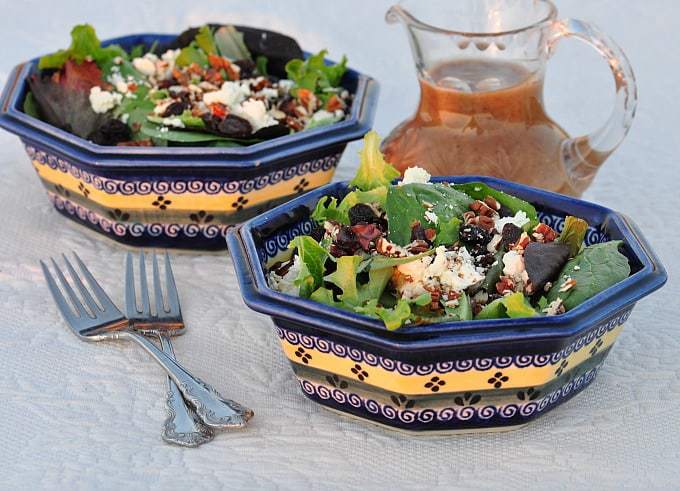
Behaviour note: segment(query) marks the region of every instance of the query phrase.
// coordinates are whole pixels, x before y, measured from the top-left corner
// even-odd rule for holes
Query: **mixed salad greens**
[[[28,78],[30,89],[24,101],[24,112],[81,137],[103,145],[163,146],[228,146],[245,145],[336,122],[344,118],[351,103],[351,94],[340,85],[348,63],[345,56],[337,65],[325,65],[325,49],[306,59],[296,40],[277,33],[246,27],[206,25],[187,30],[170,43],[134,46],[129,52],[117,45],[102,46],[91,25],[78,25],[72,29],[70,47],[40,58],[37,73]]]
[[[478,182],[461,184],[431,183],[429,173],[417,167],[408,169],[398,185],[391,182],[400,175],[380,154],[378,134],[371,132],[365,136],[358,172],[350,183],[351,191],[342,199],[326,196],[319,201],[312,215],[318,225],[309,236],[297,236],[289,245],[293,252],[291,259],[274,264],[269,271],[269,285],[278,291],[311,299],[324,304],[381,319],[390,331],[409,324],[558,315],[571,309],[630,275],[628,259],[619,250],[621,240],[583,246],[588,224],[581,218],[567,216],[561,234],[539,220],[536,209],[530,203]]]

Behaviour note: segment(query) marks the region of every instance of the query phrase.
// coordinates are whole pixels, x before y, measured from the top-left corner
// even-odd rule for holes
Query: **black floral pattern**
[[[348,387],[348,383],[346,381],[342,380],[336,375],[332,375],[326,376],[326,380],[331,386],[342,389],[346,389]]]
[[[64,188],[62,185],[58,184],[54,186],[56,192],[61,195],[66,197],[70,197],[70,191]]]
[[[214,216],[206,213],[206,212],[202,210],[197,213],[193,213],[189,215],[189,218],[194,222],[200,224],[206,224],[212,222],[214,218]]]
[[[409,399],[403,395],[392,395],[390,398],[393,403],[398,407],[402,407],[406,409],[409,409],[413,408],[415,404],[415,400]]]
[[[591,356],[594,356],[602,346],[604,343],[602,339],[598,339],[594,346],[591,348],[589,352]]]
[[[296,185],[293,189],[298,193],[304,193],[306,189],[310,184],[310,183],[306,178],[302,178]]]
[[[90,190],[86,187],[84,183],[81,182],[78,188],[85,198],[86,198],[89,196],[90,192]]]
[[[563,360],[555,372],[555,375],[560,376],[561,376],[569,364],[567,360]]]
[[[360,364],[356,364],[351,368],[351,372],[356,375],[359,380],[363,381],[370,376],[369,375],[367,371],[362,368]]]
[[[481,396],[477,394],[473,394],[469,392],[465,392],[462,397],[457,395],[454,399],[455,404],[462,407],[469,406],[479,403],[481,400]]]
[[[124,221],[122,222],[128,221],[130,217],[129,213],[125,212],[119,209],[114,209],[116,210],[109,210],[107,213],[109,217],[113,220],[118,221]]]
[[[442,386],[447,385],[445,381],[440,379],[438,376],[434,376],[428,382],[424,384],[424,387],[429,389],[430,391],[435,393],[439,391]]]
[[[167,199],[162,195],[158,195],[160,196],[157,196],[156,200],[152,202],[152,205],[159,208],[161,210],[166,210],[172,203],[172,201]]]
[[[540,391],[536,391],[534,387],[530,388],[525,391],[519,391],[517,394],[517,398],[522,401],[532,401],[536,399],[540,396]]]
[[[235,208],[237,212],[241,210],[248,204],[249,200],[243,196],[239,196],[236,201],[236,202],[232,203],[232,208]]]
[[[301,360],[304,364],[308,364],[311,359],[312,361],[312,356],[308,353],[307,353],[305,349],[301,347],[300,347],[294,352],[295,356]]]
[[[500,371],[495,373],[493,377],[489,378],[487,382],[497,389],[502,387],[503,383],[507,382],[509,381],[509,377],[505,375],[501,372]]]

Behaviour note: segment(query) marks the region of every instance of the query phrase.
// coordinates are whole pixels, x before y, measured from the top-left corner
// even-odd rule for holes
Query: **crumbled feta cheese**
[[[475,267],[472,258],[465,248],[452,251],[447,251],[443,245],[436,249],[435,257],[429,256],[397,266],[396,286],[402,298],[413,299],[429,291],[460,292],[482,281],[484,277]]]
[[[269,88],[263,88],[259,93],[269,99],[273,99],[278,97],[278,91],[277,89]]]
[[[416,183],[420,183],[424,184],[429,183],[431,175],[424,169],[417,167],[410,167],[404,172],[404,176],[400,184],[401,185]]]
[[[336,119],[334,113],[322,109],[315,112],[309,120],[308,125],[314,125],[327,120],[333,121]]]
[[[283,89],[287,92],[290,91],[295,84],[296,83],[291,80],[287,79],[282,79],[278,81],[278,86]]]
[[[522,279],[525,268],[524,259],[522,255],[516,251],[512,250],[504,254],[502,259],[504,267],[503,268],[503,274],[510,277],[514,279]]]
[[[487,245],[487,251],[493,253],[497,252],[498,248],[499,245],[502,240],[502,235],[498,234],[495,234]]]
[[[506,224],[511,223],[520,228],[529,223],[530,221],[525,212],[520,210],[513,217],[509,217],[497,218],[495,221],[495,227],[498,232],[502,234],[503,228]]]
[[[223,83],[219,91],[208,92],[203,95],[203,102],[208,105],[215,103],[220,103],[228,107],[233,108],[244,101],[246,97],[251,94],[249,84],[242,84],[235,82],[228,81]]]
[[[424,213],[424,215],[426,220],[431,223],[436,225],[438,223],[438,219],[437,215],[433,212],[429,210]]]
[[[558,297],[552,302],[544,309],[541,311],[548,316],[552,316],[560,314],[564,311],[563,307],[563,303],[562,298]]]
[[[173,101],[173,100],[169,98],[159,101],[155,106],[153,111],[155,115],[161,115],[165,113],[167,109]]]
[[[259,100],[246,100],[237,108],[234,111],[237,115],[243,117],[249,121],[253,127],[253,131],[257,131],[262,128],[279,124],[272,116],[268,114],[267,109],[263,101]]]
[[[154,61],[146,57],[141,58],[137,58],[133,59],[133,64],[134,68],[146,76],[149,77],[154,75],[156,71],[156,67]]]
[[[178,117],[170,117],[162,119],[162,124],[165,126],[181,128],[184,128],[184,124],[180,118]]]
[[[104,91],[98,86],[93,86],[90,91],[89,98],[90,104],[94,112],[101,114],[106,112],[112,109],[121,102],[122,98],[121,94]]]
[[[181,49],[178,49],[174,50],[170,49],[161,55],[161,59],[166,62],[170,63],[174,65],[174,62],[181,52]]]
[[[119,120],[125,124],[127,124],[130,115],[128,113],[124,113],[120,116]]]
[[[301,262],[299,257],[296,253],[293,263],[284,276],[279,276],[272,271],[270,274],[270,286],[274,289],[283,293],[297,296],[299,293],[299,287],[294,284],[294,281],[300,272],[301,266]]]

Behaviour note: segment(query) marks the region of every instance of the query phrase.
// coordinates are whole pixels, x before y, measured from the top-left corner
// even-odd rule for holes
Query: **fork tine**
[[[93,276],[74,250],[73,255],[86,280],[94,294],[98,300],[104,311],[112,309],[116,312],[117,308],[106,293]]]
[[[50,258],[57,277],[64,291],[68,294],[75,309],[79,317],[87,316],[92,317],[86,311],[83,305],[66,279],[63,273],[54,259],[55,258]]]
[[[158,264],[157,257],[155,251],[152,254],[152,263],[153,277],[154,293],[155,301],[156,315],[160,316],[163,313],[167,313],[164,305],[162,288],[161,287],[160,277]]]
[[[97,317],[97,311],[101,311],[100,307],[96,303],[90,293],[85,286],[73,267],[65,254],[61,254],[64,260],[70,276],[80,292],[83,298],[87,304],[93,316]]]
[[[126,316],[129,318],[135,318],[139,312],[136,301],[136,295],[134,281],[134,275],[132,254],[129,251],[126,256],[125,281],[125,302]]]
[[[166,286],[166,290],[170,312],[171,315],[180,316],[180,306],[177,289],[173,273],[169,256],[166,250],[165,255],[165,264]]]
[[[140,250],[139,259],[139,265],[140,287],[140,293],[142,304],[142,309],[140,313],[145,317],[151,317],[150,306],[150,302],[149,298],[147,277],[146,272],[144,252]]]
[[[73,308],[69,305],[56,283],[46,264],[41,259],[40,261],[41,267],[50,292],[62,315],[69,324],[73,324],[78,319],[74,314]]]

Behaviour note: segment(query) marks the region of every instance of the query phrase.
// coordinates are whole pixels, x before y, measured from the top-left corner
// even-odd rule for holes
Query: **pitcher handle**
[[[551,27],[551,34],[548,44],[548,51],[551,55],[561,38],[573,37],[590,45],[607,60],[615,80],[616,94],[615,107],[606,123],[592,134],[567,139],[562,143],[561,156],[564,167],[574,189],[580,194],[588,187],[599,167],[624,139],[632,124],[637,104],[637,88],[634,74],[629,61],[619,46],[609,37],[592,24],[574,19],[557,20]]]

